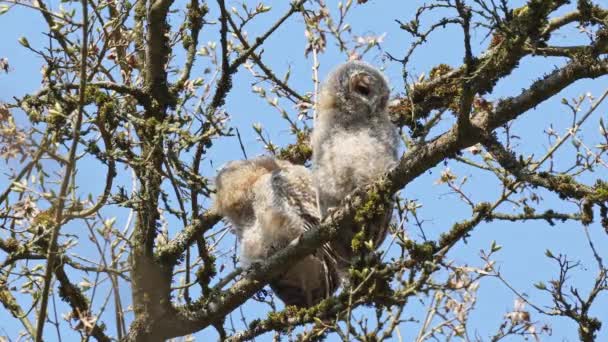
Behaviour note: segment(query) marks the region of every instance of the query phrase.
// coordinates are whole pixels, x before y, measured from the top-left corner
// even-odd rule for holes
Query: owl
[[[233,224],[234,231],[239,241],[239,253],[241,262],[245,267],[255,262],[262,262],[297,238],[305,231],[319,225],[319,217],[312,180],[311,173],[307,168],[269,157],[260,157],[255,159],[231,162],[221,169],[216,178],[216,194],[214,204],[215,210]],[[271,282],[270,286],[278,297],[287,305],[295,305],[301,307],[309,307],[316,304],[333,293],[339,285],[339,278],[336,272],[336,261],[327,247],[323,247],[317,252],[304,258],[279,277]]]
[[[325,217],[328,209],[338,206],[343,198],[358,187],[372,182],[398,163],[398,135],[397,128],[389,119],[386,109],[390,91],[386,80],[382,73],[367,63],[356,61],[352,61],[341,65],[331,72],[321,88],[312,136],[313,162],[313,181],[316,191],[321,217]],[[353,254],[351,243],[353,237],[362,228],[353,226],[342,230],[343,234],[330,245],[339,258],[342,266],[348,266]],[[376,247],[384,240],[392,213],[392,208],[387,208],[385,215],[372,226],[366,228]]]

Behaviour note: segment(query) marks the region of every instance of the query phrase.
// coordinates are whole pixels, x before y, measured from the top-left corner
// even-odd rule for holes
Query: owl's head
[[[374,115],[380,115],[385,112],[390,92],[387,81],[382,73],[372,66],[364,62],[358,61],[350,61],[339,66],[329,75],[322,88],[319,104],[320,113],[332,109],[338,110],[344,114],[349,114],[355,117],[368,118]]]
[[[214,210],[219,214],[226,217],[231,221],[237,225],[241,225],[253,218],[253,212],[252,201],[254,200],[252,190],[254,185],[260,177],[268,173],[272,172],[280,167],[280,162],[270,157],[260,157],[249,160],[244,160],[232,161],[223,166],[219,171],[215,179],[216,193],[214,197]]]

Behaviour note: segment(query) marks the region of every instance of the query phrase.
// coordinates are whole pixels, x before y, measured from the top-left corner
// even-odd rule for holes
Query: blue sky
[[[550,304],[550,298],[534,288],[533,283],[550,280],[558,275],[558,267],[544,256],[546,248],[582,262],[582,268],[575,271],[571,280],[586,294],[596,271],[581,225],[575,222],[557,223],[554,227],[540,221],[526,223],[496,222],[479,224],[466,243],[460,242],[447,256],[458,264],[483,265],[479,255],[480,249],[488,249],[493,240],[504,247],[495,257],[502,273],[518,291],[528,294],[531,301],[542,307]],[[41,17],[28,8],[16,7],[0,17],[0,30],[3,34],[0,57],[8,57],[11,69],[9,73],[0,75],[0,102],[39,89],[42,60],[16,43],[19,37],[26,36],[32,45],[42,47],[47,42],[42,34],[45,30]],[[373,64],[384,68],[395,94],[402,93],[401,65],[386,60],[383,51],[400,58],[409,47],[412,38],[401,30],[394,19],[409,21],[422,1],[385,1],[373,0],[364,5],[354,7],[348,21],[357,35],[385,34],[382,51],[373,50],[363,58]],[[226,110],[231,116],[231,125],[239,128],[248,156],[264,154],[263,146],[253,133],[252,125],[259,122],[273,142],[280,146],[292,141],[288,126],[275,109],[251,92],[253,79],[245,69],[235,76],[233,89],[226,100]],[[588,92],[598,97],[605,91],[606,77],[594,81],[583,80],[518,119],[511,129],[518,135],[517,152],[526,155],[542,156],[550,145],[542,132],[551,125],[561,136],[568,126],[572,118],[560,102],[563,97],[572,98]],[[423,205],[418,214],[426,221],[425,233],[432,238],[449,229],[453,223],[471,216],[470,209],[444,186],[435,184],[445,166],[441,164],[409,184],[402,193],[405,198],[417,200]],[[264,61],[280,76],[291,68],[291,87],[302,93],[312,91],[312,60],[304,56],[305,41],[302,17],[291,17],[264,45]],[[495,279],[484,279],[480,285],[476,307],[470,318],[471,332],[486,340],[496,331],[506,313],[512,310],[515,296],[508,288]],[[414,54],[408,73],[415,78],[437,64],[460,65],[463,57],[462,36],[460,28],[453,26],[432,35],[429,43]],[[510,76],[500,81],[489,100],[518,94],[533,81],[564,63],[562,58],[534,58],[526,57]],[[498,197],[500,185],[495,178],[449,160],[446,165],[457,175],[471,178],[463,190],[475,201],[493,201]],[[203,173],[211,177],[221,165],[230,160],[243,158],[236,138],[215,141],[203,167]],[[575,325],[569,319],[544,317],[531,310],[533,321],[550,323],[553,335],[542,339],[550,341],[573,341],[578,339]],[[96,163],[85,160],[79,164],[80,193],[99,194],[103,172]],[[288,6],[286,1],[271,1],[272,9],[247,29],[250,38],[265,30]],[[321,80],[336,65],[347,60],[330,39],[327,51],[319,55]],[[581,135],[592,146],[599,142],[597,123],[600,116],[607,122],[608,105],[603,104],[583,127]],[[569,45],[585,41],[577,29],[573,25],[561,31],[551,42],[557,45]],[[573,204],[558,200],[556,196],[540,191],[544,200],[540,208],[552,208],[558,211],[575,212],[578,208]],[[15,338],[21,329],[6,311],[0,311],[0,334]],[[608,257],[608,238],[598,223],[589,226],[591,235],[604,257]],[[427,298],[421,297],[421,301],[411,301],[403,318],[414,317],[421,320]],[[605,294],[596,301],[591,313],[602,320],[608,318],[608,299]],[[250,301],[243,308],[244,315],[250,320],[259,316],[266,306]],[[399,327],[404,341],[412,340],[418,332],[418,323],[404,323]],[[556,169],[573,161],[572,147],[569,143],[558,156]],[[475,31],[473,51],[478,54],[485,50],[489,41],[482,41],[485,31]],[[200,42],[216,41],[218,25],[204,27]],[[109,208],[103,212],[106,217],[116,216],[119,227],[126,219],[125,210]],[[597,168],[595,174],[582,178],[590,185],[597,178],[607,179],[606,168]],[[229,235],[220,245],[220,250],[227,251],[233,246],[233,240]],[[129,173],[123,170],[117,184],[130,184]],[[181,228],[179,221],[169,218],[172,235]],[[82,235],[82,226],[69,225],[66,231]],[[52,327],[48,326],[45,331],[49,342],[55,338]],[[600,331],[598,340],[608,340],[608,327]],[[197,334],[197,338],[215,336],[215,332],[210,330]],[[513,205],[501,205],[501,212],[514,213]],[[412,236],[417,237],[417,227],[405,224]],[[113,320],[106,314],[105,322],[113,332]],[[129,289],[123,285],[123,298],[129,302]],[[239,312],[234,315],[235,324],[242,329]],[[212,2],[210,19],[217,17],[217,10]],[[74,251],[87,255],[86,247],[80,245]],[[1,176],[0,189],[6,188],[6,176]],[[369,309],[357,311],[356,316],[371,314]],[[296,110],[286,105],[293,118],[297,116]],[[263,341],[270,340],[272,336],[268,334],[257,339]],[[50,1],[51,8],[57,8],[59,1]],[[426,25],[438,17],[425,17]],[[95,303],[98,307],[103,300],[99,294]],[[228,1],[228,6],[238,6],[238,2]],[[524,2],[513,0],[513,7]],[[66,313],[68,308],[61,306],[60,312]],[[201,73],[203,64],[194,73]]]

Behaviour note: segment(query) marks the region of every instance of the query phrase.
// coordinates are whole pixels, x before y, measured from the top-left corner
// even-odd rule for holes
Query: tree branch
[[[69,151],[66,165],[58,196],[54,204],[54,223],[52,229],[48,251],[43,290],[41,294],[41,303],[36,332],[36,342],[42,342],[43,331],[46,320],[46,315],[49,293],[56,261],[57,247],[59,232],[62,226],[64,208],[71,177],[76,165],[76,153],[80,137],[80,131],[83,119],[86,93],[87,75],[88,35],[88,0],[81,0],[83,21],[82,30],[82,39],[79,76],[80,77],[79,98],[76,120],[73,127],[73,140]]]

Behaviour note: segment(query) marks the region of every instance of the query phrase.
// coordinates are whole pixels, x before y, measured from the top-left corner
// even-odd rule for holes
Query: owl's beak
[[[373,112],[373,105],[371,101],[370,102],[367,98],[363,98],[361,99],[365,107],[366,111],[366,113],[368,116],[372,114]]]
[[[376,109],[380,100],[381,100],[379,97],[374,95],[368,99],[367,98],[365,102],[370,115],[376,112]]]

